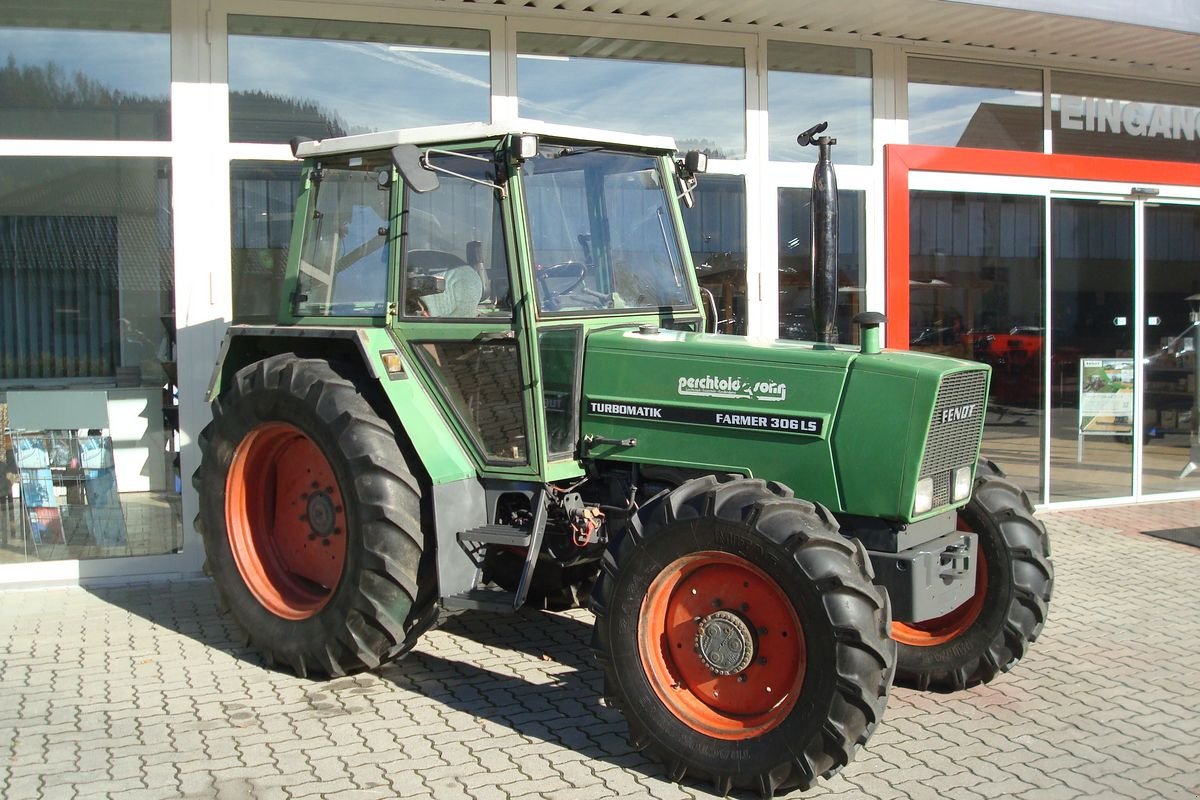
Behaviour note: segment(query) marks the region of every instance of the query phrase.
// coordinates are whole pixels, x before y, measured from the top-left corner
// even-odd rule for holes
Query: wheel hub
[[[728,676],[742,672],[753,662],[757,646],[756,636],[752,628],[739,614],[725,610],[717,610],[700,621],[696,634],[696,650],[704,664],[716,676]]]
[[[309,538],[327,538],[335,533],[336,512],[335,505],[330,494],[323,491],[317,491],[308,496],[306,510],[306,519],[312,531]]]

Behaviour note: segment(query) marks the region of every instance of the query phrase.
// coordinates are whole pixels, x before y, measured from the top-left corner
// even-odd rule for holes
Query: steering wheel
[[[536,275],[546,299],[556,299],[574,291],[583,283],[588,274],[588,266],[582,262],[572,260],[559,263],[537,271]],[[553,290],[550,285],[550,280],[557,277],[555,273],[565,271],[569,269],[578,269],[579,273],[577,278],[566,286],[557,290]]]

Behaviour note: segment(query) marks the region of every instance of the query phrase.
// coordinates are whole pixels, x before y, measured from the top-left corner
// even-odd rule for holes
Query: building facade
[[[798,147],[795,134],[824,119],[830,122],[840,189],[839,331],[854,342],[850,318],[863,309],[886,311],[888,344],[986,361],[994,370],[984,447],[1043,506],[1194,497],[1200,490],[1197,384],[1200,296],[1200,12],[1179,12],[1169,1],[1143,3],[1137,20],[1102,11],[1080,19],[1062,2],[912,0],[791,3],[775,0],[731,4],[661,0],[530,2],[310,2],[306,0],[123,0],[117,3],[14,0],[0,8],[0,409],[4,466],[0,479],[0,584],[196,573],[203,563],[190,482],[208,412],[204,396],[225,327],[269,315],[286,258],[299,170],[286,141],[432,124],[524,118],[673,136],[681,148],[707,151],[710,166],[685,221],[700,280],[718,300],[718,331],[767,338],[809,336],[809,197],[815,149]]]

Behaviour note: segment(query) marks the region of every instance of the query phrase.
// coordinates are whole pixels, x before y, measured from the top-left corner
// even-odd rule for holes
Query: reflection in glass
[[[1052,316],[1050,501],[1131,496],[1134,395],[1134,237],[1132,204],[1054,198],[1051,215],[1051,302]]]
[[[1042,72],[1038,70],[991,64],[921,58],[908,58],[909,141],[914,144],[1034,151],[1043,151],[1043,117]]]
[[[173,269],[170,216],[170,171],[167,159],[83,158],[3,158],[0,165],[0,459],[0,562],[140,555],[175,552],[182,541],[178,515],[177,406]]]
[[[983,435],[983,453],[1003,464],[1011,479],[1035,497],[1040,497],[1045,355],[1044,202],[1041,198],[1008,195],[915,191],[910,193],[910,348],[984,362],[992,367],[988,412]]]
[[[873,119],[871,50],[771,41],[768,45],[768,92],[770,154],[771,160],[796,162],[816,162],[817,147],[799,147],[796,136],[821,121],[829,121],[828,134],[839,140],[834,159],[840,164],[870,164],[872,160],[872,125]]]
[[[232,15],[228,18],[229,46],[230,136],[233,142],[285,142],[298,135],[316,139],[384,130],[490,119],[489,33],[482,30],[305,19]]]
[[[1053,152],[1138,159],[1200,162],[1200,86],[1175,84],[1055,71],[1051,75]]]
[[[0,5],[0,138],[169,140],[170,35],[169,4],[152,0],[128,0],[118,6],[69,0],[48,5],[24,1]]]
[[[746,202],[745,179],[741,176],[706,174],[701,177],[694,193],[695,203],[693,208],[682,207],[683,220],[699,285],[710,292],[717,307],[716,332],[742,335],[746,333],[747,316],[746,297],[747,264],[746,243]]]
[[[444,341],[415,344],[414,352],[441,386],[443,395],[448,398],[458,419],[489,463],[512,465],[528,463],[527,442],[519,351],[516,341]]]
[[[1195,268],[1200,262],[1200,207],[1180,205],[1145,205],[1145,304],[1144,403],[1145,425],[1142,478],[1144,494],[1200,489],[1200,471],[1184,472],[1189,462],[1200,463],[1197,436],[1200,424],[1200,396],[1197,392],[1197,377],[1200,373],[1200,348],[1200,275]]]
[[[249,162],[236,161],[231,164],[232,269],[233,319],[234,323],[269,322],[276,320],[280,311],[282,284],[286,269],[292,224],[302,167],[297,163]]]
[[[579,126],[673,136],[680,151],[702,150],[714,158],[737,159],[745,156],[745,76],[743,51],[738,48],[535,33],[517,33],[519,110],[520,116]]]
[[[779,337],[785,339],[813,340],[811,301],[812,272],[811,189],[786,188],[779,190],[778,208],[779,258]],[[862,266],[865,256],[865,192],[840,190],[838,194],[838,218],[837,297],[836,322],[840,342],[858,344],[858,328],[852,324],[853,317],[863,310],[864,288]]]

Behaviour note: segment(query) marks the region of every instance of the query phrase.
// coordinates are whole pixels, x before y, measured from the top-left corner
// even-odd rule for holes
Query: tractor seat
[[[430,317],[447,317],[452,318],[475,317],[478,313],[478,306],[482,298],[483,290],[483,281],[473,267],[464,265],[450,268],[444,273],[444,292],[420,296],[420,302]]]

